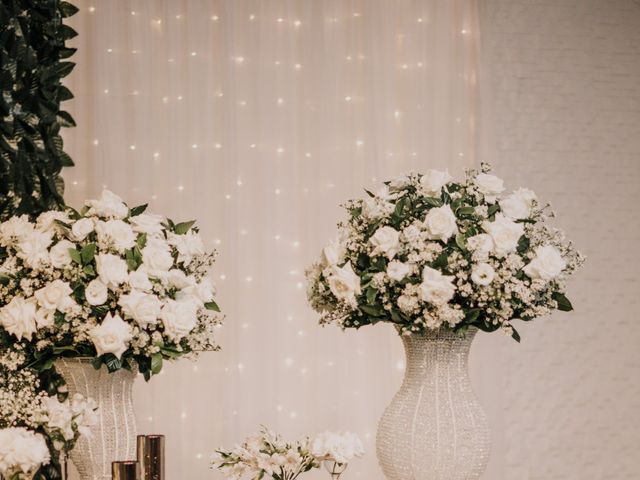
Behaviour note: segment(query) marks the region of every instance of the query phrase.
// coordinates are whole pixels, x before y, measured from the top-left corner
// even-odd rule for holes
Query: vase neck
[[[419,334],[403,335],[402,337],[407,359],[407,371],[426,374],[436,365],[451,364],[461,365],[466,367],[471,344],[477,332],[477,328],[471,328],[462,336],[450,331],[438,331]]]

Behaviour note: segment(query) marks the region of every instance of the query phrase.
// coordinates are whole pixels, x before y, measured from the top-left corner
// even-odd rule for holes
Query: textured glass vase
[[[136,437],[137,433],[132,391],[136,373],[125,370],[109,373],[105,365],[99,370],[94,369],[89,358],[58,359],[54,364],[67,383],[70,395],[77,393],[93,398],[98,406],[98,419],[95,425],[91,427],[91,438],[81,437],[70,455],[72,461],[79,473],[82,480],[96,480],[111,479],[111,461],[136,460]]]
[[[468,354],[477,329],[469,329],[464,339],[451,332],[435,332],[417,335],[402,336],[406,354],[406,369],[403,384],[380,420],[377,436],[377,455],[384,474],[390,480],[478,480],[486,468],[490,453],[490,434],[486,417],[473,392],[468,373]]]

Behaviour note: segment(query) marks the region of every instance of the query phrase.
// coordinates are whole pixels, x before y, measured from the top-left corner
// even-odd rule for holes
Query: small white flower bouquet
[[[382,321],[393,323],[404,335],[443,328],[462,333],[472,325],[487,332],[501,329],[519,341],[519,336],[512,323],[516,319],[529,321],[557,310],[569,311],[573,307],[565,295],[565,280],[582,265],[584,258],[565,238],[563,233],[548,224],[553,214],[548,205],[542,205],[532,191],[522,188],[506,195],[502,180],[490,174],[488,165],[483,165],[482,171],[469,170],[464,181],[454,181],[447,172],[432,170],[423,175],[411,174],[386,182],[377,193],[367,192],[369,198],[347,202],[349,219],[339,225],[339,238],[324,248],[321,259],[307,270],[309,300],[313,308],[322,314],[321,323],[338,325],[344,328],[357,328]]]
[[[364,454],[363,446],[358,436],[349,432],[341,433],[326,432],[319,435],[312,441],[307,437],[293,442],[286,442],[278,435],[263,427],[261,432],[246,439],[243,443],[230,451],[217,450],[212,460],[212,468],[218,468],[226,478],[238,480],[246,476],[255,479],[269,477],[275,480],[293,480],[306,472],[320,467],[321,462],[332,462],[341,466],[340,473],[343,471],[349,461]]]
[[[264,428],[261,432],[246,439],[241,445],[237,446],[231,451],[217,450],[212,460],[212,468],[218,468],[226,478],[237,479],[247,476],[254,479],[268,477],[277,480],[293,480],[312,469],[319,467],[319,462],[310,451],[309,439],[305,438],[294,442],[286,442],[278,435]]]
[[[100,199],[87,201],[80,213],[72,209],[45,212],[32,221],[27,216],[13,217],[0,225],[0,349],[10,345],[22,348],[34,355],[33,367],[40,371],[48,369],[57,357],[93,357],[97,369],[104,363],[111,372],[123,368],[131,369],[134,362],[147,379],[161,370],[164,359],[173,359],[193,352],[217,349],[213,332],[223,319],[214,298],[214,289],[207,275],[209,266],[213,263],[214,253],[207,253],[194,222],[176,223],[161,216],[145,213],[146,205],[130,209],[116,194],[104,190]]]

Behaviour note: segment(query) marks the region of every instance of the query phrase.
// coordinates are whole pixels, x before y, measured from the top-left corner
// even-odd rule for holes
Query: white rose
[[[129,220],[134,231],[138,233],[145,233],[150,236],[155,235],[159,235],[163,232],[164,228],[162,224],[165,220],[164,216],[153,214],[144,213],[131,217]]]
[[[81,218],[74,223],[71,228],[71,231],[74,239],[78,241],[84,240],[90,233],[94,231],[94,220],[90,218]]]
[[[215,290],[209,278],[205,278],[199,283],[194,283],[180,290],[176,295],[177,300],[187,299],[196,303],[199,307],[203,307],[207,303],[211,302],[214,298]]]
[[[62,240],[57,243],[50,249],[49,256],[51,264],[55,268],[61,269],[71,264],[72,260],[71,256],[69,252],[70,249],[75,249],[75,245],[71,242],[67,240]]]
[[[113,290],[128,280],[128,271],[126,261],[116,255],[100,253],[95,257],[98,276],[103,283],[109,288]]]
[[[158,298],[154,295],[133,290],[128,294],[121,296],[118,303],[123,309],[126,318],[131,318],[137,322],[142,328],[146,328],[149,324],[155,324],[160,315],[162,304]]]
[[[72,290],[68,283],[59,279],[57,279],[38,290],[33,294],[40,306],[48,310],[66,312],[75,303],[71,296]]]
[[[173,266],[173,259],[168,244],[162,240],[152,238],[147,241],[146,245],[142,250],[143,263],[142,267],[148,275],[157,277],[160,276],[164,276],[169,269]]]
[[[331,272],[328,279],[329,286],[331,291],[337,299],[349,301],[351,304],[355,303],[355,295],[360,294],[361,292],[360,278],[354,271],[350,261],[345,266],[341,267],[335,266],[331,268]]]
[[[473,282],[479,285],[484,286],[491,284],[495,277],[495,271],[492,266],[486,263],[482,263],[475,266],[472,271],[471,278]]]
[[[524,233],[524,225],[514,222],[505,217],[501,213],[497,213],[493,222],[489,221],[482,222],[483,228],[491,237],[494,244],[495,254],[499,257],[503,257],[509,253],[516,251],[519,240]]]
[[[374,248],[371,255],[373,256],[383,254],[388,258],[391,259],[396,255],[399,244],[399,232],[390,226],[384,226],[379,228],[369,240],[369,242]]]
[[[504,215],[513,220],[516,220],[528,218],[531,214],[532,208],[537,198],[534,192],[530,190],[521,188],[500,201],[499,204]]]
[[[108,190],[103,190],[100,199],[96,200],[88,200],[85,204],[89,207],[88,214],[95,215],[106,218],[124,219],[129,214],[129,210],[120,197]]]
[[[113,354],[120,359],[129,346],[129,343],[132,338],[132,331],[131,326],[118,315],[113,315],[109,312],[105,317],[100,325],[93,327],[89,332],[89,336],[94,345],[99,356],[109,353]]]
[[[11,246],[17,239],[26,235],[34,230],[34,226],[30,221],[28,215],[22,215],[20,216],[13,216],[4,222],[0,222],[0,243],[4,246]]]
[[[0,323],[7,332],[17,337],[18,341],[24,338],[31,340],[32,336],[36,333],[36,304],[34,299],[25,300],[23,296],[15,296],[9,303],[0,309]]]
[[[398,261],[392,261],[388,264],[386,272],[389,277],[393,280],[397,282],[401,281],[408,275],[412,272],[413,268],[411,265]]]
[[[182,262],[187,266],[189,265],[194,257],[205,253],[204,245],[200,235],[192,230],[190,230],[186,233],[181,235],[169,233],[168,238],[168,244],[175,246],[178,252],[177,262]]]
[[[129,283],[131,287],[141,291],[150,291],[153,287],[153,286],[149,279],[147,274],[140,269],[129,273]]]
[[[187,287],[195,285],[197,283],[195,277],[191,276],[192,275],[187,276],[183,270],[176,268],[169,270],[166,276],[166,280],[169,286],[174,287],[178,289],[183,289]]]
[[[458,231],[455,215],[448,204],[443,206],[431,209],[426,216],[424,223],[431,238],[440,240],[446,243],[451,237],[455,235]]]
[[[338,240],[334,240],[324,247],[322,254],[322,259],[325,266],[332,266],[337,265],[343,262],[346,252],[346,247]]]
[[[129,224],[121,220],[114,220],[112,219],[105,222],[99,221],[95,227],[98,237],[98,241],[104,245],[113,245],[117,251],[121,253],[135,245],[136,240],[136,236]]]
[[[197,313],[198,307],[194,302],[181,300],[182,301],[170,300],[162,307],[160,316],[164,326],[164,332],[170,340],[179,341],[190,333],[195,327],[197,323]]]
[[[494,203],[497,196],[504,191],[504,184],[503,180],[496,176],[484,173],[481,173],[476,176],[475,182],[480,192],[485,196],[485,200],[489,203]]]
[[[53,211],[46,211],[39,215],[36,221],[36,227],[39,231],[43,232],[47,232],[54,233],[60,230],[61,226],[55,222],[58,221],[68,224],[71,221],[67,213],[63,211],[51,210]]]
[[[375,220],[383,217],[393,212],[395,208],[393,204],[380,198],[373,198],[369,197],[364,200],[363,211],[363,216],[368,219]]]
[[[391,192],[389,186],[388,186],[384,184],[375,192],[375,196],[383,200],[387,201],[396,199],[401,195],[397,192]]]
[[[447,169],[446,171],[433,170],[429,170],[420,178],[420,183],[425,194],[432,197],[440,197],[443,188],[452,178]]]
[[[559,276],[564,269],[566,268],[567,264],[558,249],[553,246],[539,246],[535,250],[536,255],[530,263],[524,267],[524,271],[531,279],[541,279],[545,281],[549,281]]]
[[[481,253],[487,255],[493,250],[494,246],[493,239],[489,234],[484,233],[482,234],[478,234],[467,239],[467,247],[470,251],[475,252]]]
[[[10,476],[12,478],[26,478],[26,473],[31,472],[35,472],[42,465],[47,465],[50,461],[50,453],[47,444],[43,435],[27,429],[23,427],[9,427],[0,429],[0,472],[6,478]]]
[[[411,180],[409,176],[405,174],[396,177],[390,181],[388,185],[391,190],[398,190],[402,189],[407,186],[411,183]]]
[[[95,306],[104,304],[108,298],[108,290],[106,285],[102,281],[98,279],[93,279],[87,286],[85,290],[85,298],[89,304]]]
[[[431,303],[435,305],[442,305],[447,303],[452,299],[455,294],[456,288],[453,282],[454,276],[445,276],[438,270],[426,266],[423,271],[423,281],[420,286],[423,301]]]
[[[46,233],[35,230],[23,236],[19,240],[16,246],[18,257],[22,259],[30,268],[37,269],[50,262],[49,261],[48,247],[52,242],[52,236],[50,232]]]

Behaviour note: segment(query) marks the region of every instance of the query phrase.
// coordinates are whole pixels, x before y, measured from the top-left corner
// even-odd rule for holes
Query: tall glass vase
[[[98,421],[91,428],[91,438],[81,437],[70,455],[72,461],[76,467],[82,480],[98,480],[111,479],[111,462],[121,460],[136,460],[136,421],[134,413],[132,392],[136,373],[124,370],[120,370],[110,374],[104,365],[99,371],[94,368],[88,358],[57,359],[55,366],[67,383],[70,395],[77,393],[93,398],[98,406]]]
[[[388,480],[478,480],[486,468],[490,453],[490,434],[487,419],[473,392],[468,373],[468,354],[477,329],[469,330],[464,338],[450,332],[431,332],[423,334],[402,336],[406,354],[406,369],[403,384],[380,420],[377,436],[377,455],[383,471]]]

